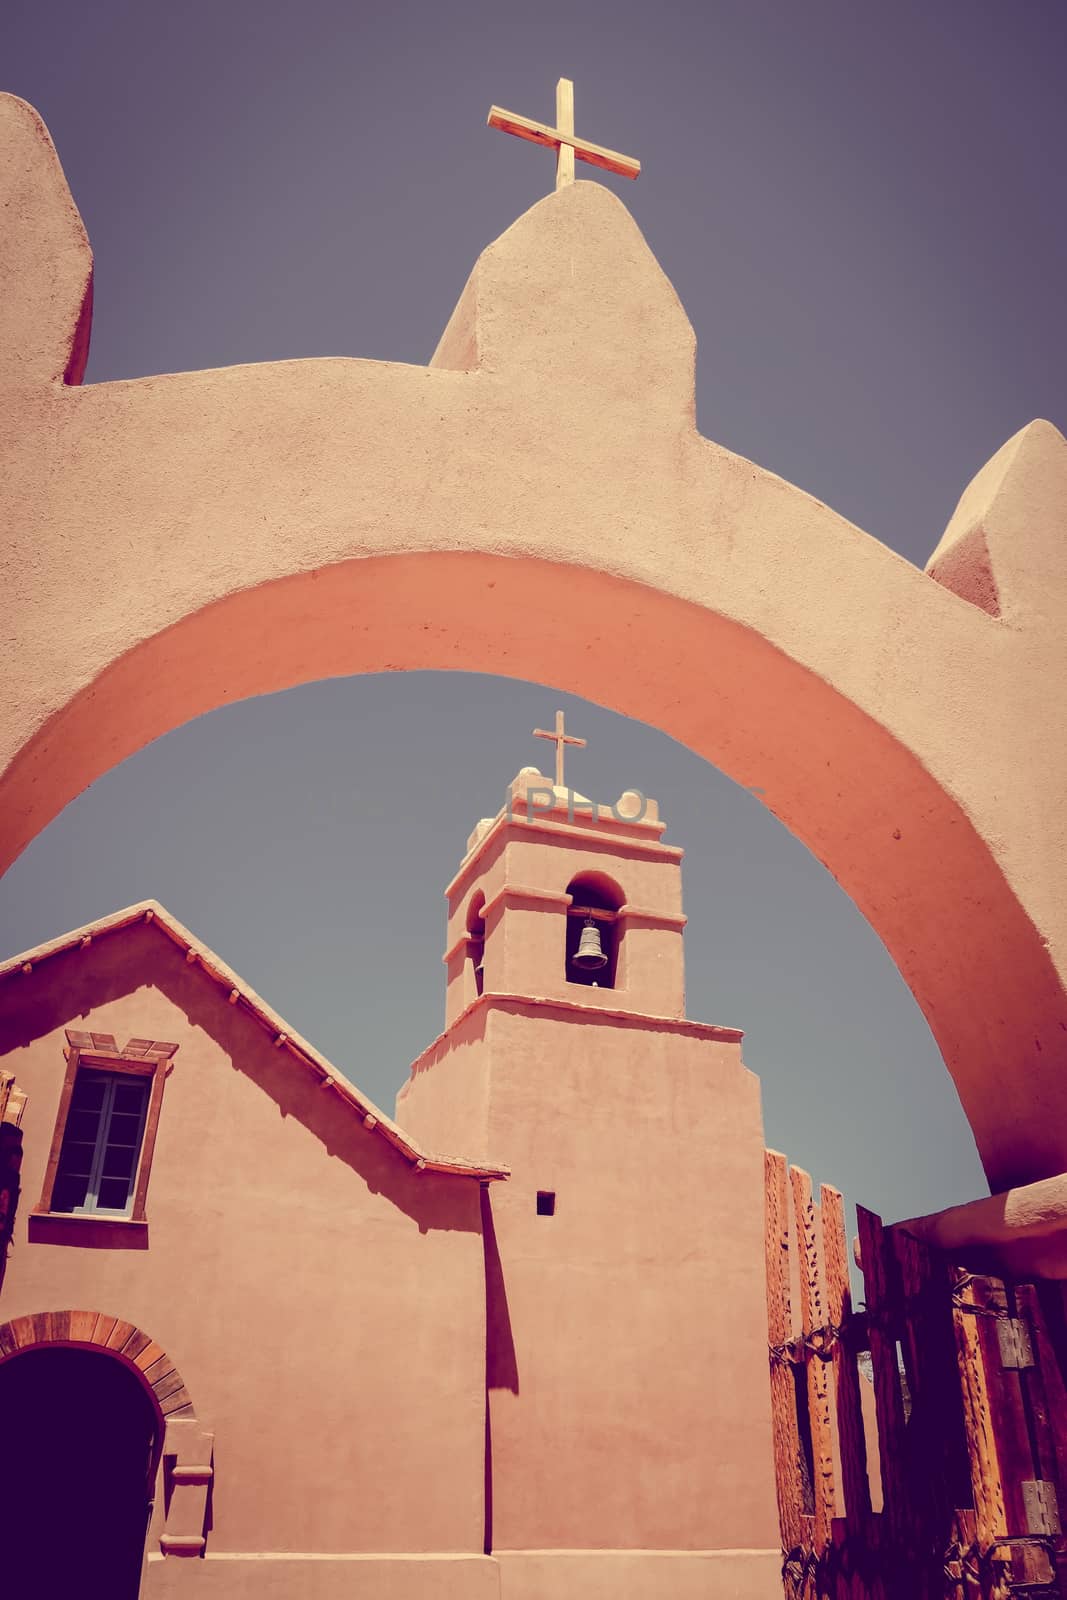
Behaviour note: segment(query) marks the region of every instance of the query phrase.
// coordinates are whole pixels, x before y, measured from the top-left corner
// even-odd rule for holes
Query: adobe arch
[[[700,437],[693,421],[694,337],[680,305],[624,207],[600,186],[581,182],[540,202],[482,255],[429,368],[350,360],[288,362],[77,388],[64,385],[89,280],[89,251],[52,150],[29,108],[0,99],[7,177],[21,222],[0,243],[6,280],[25,289],[0,395],[14,449],[7,514],[33,558],[14,563],[9,708],[0,722],[2,866],[95,777],[150,740],[216,705],[323,677],[384,670],[463,669],[540,680],[657,726],[746,785],[824,862],[881,935],[927,1018],[953,1075],[994,1189],[1067,1171],[1067,897],[1065,893],[1067,754],[1055,736],[1067,699],[1062,508],[1067,498],[1067,448],[1048,423],[1025,429],[977,477],[924,574],[799,490]],[[37,293],[42,260],[51,265],[50,296]],[[994,584],[996,607],[969,603]]]
[[[153,1473],[164,1455],[170,1462],[165,1524],[159,1540],[162,1553],[169,1556],[199,1556],[205,1548],[208,1491],[213,1477],[213,1433],[204,1431],[184,1382],[166,1351],[147,1334],[121,1317],[90,1310],[63,1310],[20,1316],[0,1326],[0,1366],[29,1352],[49,1348],[91,1349],[122,1364],[138,1381],[157,1418],[157,1437]]]
[[[23,1352],[48,1345],[93,1347],[117,1359],[133,1371],[142,1384],[157,1413],[162,1431],[167,1416],[195,1418],[195,1410],[184,1383],[166,1352],[146,1333],[120,1318],[95,1311],[69,1310],[21,1316],[0,1326],[0,1364]]]

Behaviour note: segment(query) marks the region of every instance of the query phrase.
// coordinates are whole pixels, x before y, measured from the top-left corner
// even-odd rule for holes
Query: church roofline
[[[117,934],[134,925],[151,925],[185,952],[186,961],[227,992],[229,1001],[259,1023],[274,1039],[274,1043],[317,1073],[324,1088],[330,1088],[354,1115],[359,1116],[368,1130],[384,1138],[417,1169],[487,1181],[503,1180],[511,1175],[507,1167],[436,1154],[424,1149],[356,1088],[304,1038],[292,1031],[283,1018],[259,996],[203,942],[199,940],[156,901],[147,900],[100,919],[0,963],[0,983],[31,974],[44,960],[80,948],[88,949],[96,939]]]
[[[688,1019],[589,1004],[563,997],[548,997],[520,993],[519,992],[486,992],[472,1000],[455,1018],[420,1054],[412,1064],[410,1071],[414,1077],[420,1064],[471,1016],[480,1010],[507,1009],[529,1006],[541,1011],[564,1013],[567,1018],[578,1016],[586,1023],[607,1022],[639,1027],[651,1031],[663,1031],[724,1043],[741,1043],[744,1037],[743,1030]]]

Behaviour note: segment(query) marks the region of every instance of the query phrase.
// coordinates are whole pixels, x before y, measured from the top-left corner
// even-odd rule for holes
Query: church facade
[[[376,1108],[162,907],[144,903],[19,957],[0,970],[1,1059],[26,1096],[21,1202],[0,1301],[0,1395],[11,1457],[27,1462],[0,1509],[10,1595],[166,1596],[535,1600],[551,1596],[730,1596],[750,1600],[780,1594],[763,1279],[763,1143],[758,1084],[741,1062],[741,1033],[685,1017],[681,850],[665,841],[655,805],[633,791],[600,808],[527,768],[514,781],[498,814],[479,823],[448,891],[445,1030],[413,1065],[392,1119]]]

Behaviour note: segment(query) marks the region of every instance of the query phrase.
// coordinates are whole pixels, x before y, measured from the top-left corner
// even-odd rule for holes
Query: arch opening
[[[620,944],[618,913],[625,900],[621,887],[605,873],[588,871],[579,874],[568,883],[566,892],[572,897],[567,913],[564,961],[565,976],[569,983],[612,989],[616,987]]]
[[[471,985],[476,996],[480,996],[484,991],[485,922],[484,915],[485,894],[479,889],[472,897],[467,913],[466,921],[467,937],[467,959],[471,974]]]
[[[745,786],[758,786],[765,804],[824,864],[878,933],[922,1010],[950,1069],[994,1190],[1067,1170],[1067,1082],[1059,1072],[1067,998],[1045,942],[964,810],[912,753],[860,706],[756,631],[708,608],[621,577],[546,561],[487,554],[416,552],[413,539],[407,553],[346,561],[231,593],[137,643],[88,682],[73,683],[63,705],[26,743],[5,774],[0,809],[9,821],[1,859],[8,862],[86,784],[144,744],[216,706],[321,678],[397,670],[488,671],[570,691],[661,730]]]

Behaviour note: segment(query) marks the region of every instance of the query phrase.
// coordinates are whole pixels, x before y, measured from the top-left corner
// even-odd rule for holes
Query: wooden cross
[[[575,158],[625,177],[636,179],[640,172],[639,161],[576,137],[574,130],[573,81],[561,77],[556,88],[556,128],[534,121],[494,106],[490,107],[488,125],[557,151],[556,190],[574,182]]]
[[[564,725],[564,712],[560,709],[556,714],[554,733],[543,730],[534,730],[534,735],[554,742],[556,747],[555,770],[555,787],[564,788],[564,746],[569,745],[586,748],[587,741],[583,738],[566,735]]]

